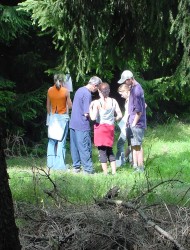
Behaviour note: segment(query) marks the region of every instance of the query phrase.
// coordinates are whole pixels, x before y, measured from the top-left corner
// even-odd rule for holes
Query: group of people
[[[48,135],[47,162],[48,168],[55,170],[66,170],[65,158],[66,146],[66,142],[68,131],[70,131],[70,149],[72,160],[73,173],[79,173],[82,171],[86,174],[94,174],[94,169],[92,159],[91,121],[94,121],[94,145],[98,148],[99,158],[104,175],[108,175],[108,162],[110,163],[111,169],[111,173],[114,175],[118,166],[122,165],[128,159],[133,167],[135,172],[144,172],[143,151],[142,144],[146,127],[146,105],[144,97],[144,92],[140,84],[135,80],[132,71],[126,70],[121,74],[121,78],[118,82],[120,85],[117,92],[125,99],[125,113],[122,119],[122,113],[118,103],[115,99],[110,97],[110,87],[108,83],[104,82],[97,76],[93,76],[85,86],[79,88],[75,93],[73,103],[70,98],[70,94],[64,83],[63,75],[54,75],[54,85],[48,89],[47,98]],[[115,157],[113,150],[114,139],[115,122],[117,121],[121,131],[117,144],[117,153]],[[99,99],[92,101],[92,93],[96,92],[97,90],[99,94]],[[69,109],[72,109],[70,118],[69,115]],[[127,148],[125,151],[125,144],[127,144]]]

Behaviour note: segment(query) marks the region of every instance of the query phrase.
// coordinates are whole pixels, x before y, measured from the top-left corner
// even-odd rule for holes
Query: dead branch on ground
[[[101,203],[105,203],[113,205],[117,205],[122,206],[126,208],[132,209],[138,212],[138,213],[146,223],[146,224],[154,229],[165,238],[174,243],[175,247],[180,250],[185,250],[185,248],[179,244],[179,242],[174,239],[170,234],[160,227],[155,223],[149,219],[146,215],[141,209],[137,208],[131,203],[122,201],[123,200],[112,200],[104,199],[100,201],[98,201],[99,205]]]

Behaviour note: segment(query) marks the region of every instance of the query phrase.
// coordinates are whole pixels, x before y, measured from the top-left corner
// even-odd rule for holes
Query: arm
[[[70,92],[68,90],[67,99],[67,105],[68,109],[71,109],[72,107],[72,102],[70,98]]]
[[[98,113],[98,101],[96,100],[94,101],[92,101],[89,108],[89,113],[91,120],[94,120],[92,121],[96,120]]]
[[[121,119],[122,117],[122,113],[119,106],[117,101],[115,99],[115,109],[116,115],[115,120],[117,121]]]
[[[51,110],[51,104],[48,94],[47,95],[47,104],[46,102],[47,113],[50,114]]]
[[[135,116],[134,120],[132,124],[132,127],[135,127],[139,120],[142,114],[141,112],[137,112]]]
[[[139,120],[142,114],[143,110],[142,95],[143,95],[145,94],[141,91],[143,90],[136,89],[135,94],[135,102],[134,100],[135,105],[135,109],[136,113],[133,121],[131,126],[134,127],[135,127]]]

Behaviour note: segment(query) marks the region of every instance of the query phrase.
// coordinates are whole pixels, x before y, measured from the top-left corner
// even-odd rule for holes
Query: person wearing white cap
[[[79,88],[76,92],[74,97],[71,115],[69,126],[70,130],[70,142],[71,154],[73,165],[73,172],[78,174],[81,170],[82,165],[85,174],[93,174],[94,170],[92,160],[92,152],[91,137],[90,130],[91,130],[90,126],[89,107],[92,100],[91,93],[97,92],[99,85],[102,81],[99,77],[93,76],[85,86]]]
[[[121,79],[117,82],[120,84],[126,84],[130,89],[130,96],[129,101],[128,112],[127,133],[127,137],[130,138],[133,158],[133,166],[136,172],[143,172],[144,170],[144,160],[142,144],[144,136],[144,132],[146,128],[146,105],[144,96],[144,92],[140,84],[135,80],[132,72],[128,70],[125,70],[121,75]]]

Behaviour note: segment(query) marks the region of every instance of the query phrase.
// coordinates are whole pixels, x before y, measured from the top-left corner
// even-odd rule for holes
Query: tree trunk
[[[5,159],[5,157],[2,145],[2,137],[0,133],[0,250],[20,250],[21,248],[20,242],[19,239],[18,229],[15,223],[14,214],[14,209],[11,191],[10,189],[8,180],[9,178],[7,171],[7,167]]]

